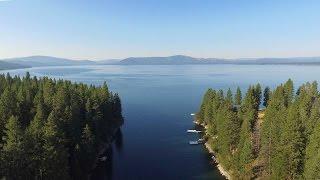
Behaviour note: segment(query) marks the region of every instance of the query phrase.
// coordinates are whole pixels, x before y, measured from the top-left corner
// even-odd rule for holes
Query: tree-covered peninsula
[[[262,93],[261,85],[250,86],[243,98],[239,87],[234,95],[229,88],[226,94],[221,90],[208,89],[204,96],[200,109],[196,116],[196,122],[206,127],[206,132],[207,144],[214,152],[215,157],[218,162],[228,173],[232,179],[312,179],[320,179],[320,96],[316,82],[303,84],[295,93],[293,82],[289,79],[287,82],[277,87],[272,91],[267,87]]]
[[[112,137],[122,124],[123,120],[121,112],[121,104],[119,96],[109,91],[106,83],[99,87],[78,83],[74,83],[64,80],[57,80],[46,77],[41,78],[31,77],[28,72],[25,77],[5,75],[0,75],[0,178],[13,179],[87,179],[97,157],[101,150],[111,142]]]

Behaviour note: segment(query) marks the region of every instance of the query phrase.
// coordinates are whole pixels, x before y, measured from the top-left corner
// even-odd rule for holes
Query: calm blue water
[[[107,65],[105,66],[50,67],[46,68],[35,68],[19,70],[4,71],[0,72],[9,72],[14,75],[24,75],[27,70],[33,75],[67,79],[90,84],[100,85],[106,80],[110,89],[120,94],[122,101],[125,123],[122,129],[122,141],[113,152],[112,168],[105,169],[106,178],[121,179],[194,179],[223,179],[215,167],[210,164],[210,158],[203,146],[190,146],[187,141],[197,139],[196,135],[187,134],[186,130],[193,127],[191,113],[197,111],[203,94],[208,87],[226,89],[230,87],[234,91],[238,85],[244,90],[251,84],[259,83],[273,87],[292,77],[297,86],[306,81],[320,80],[320,66],[262,65],[216,65],[154,66],[123,66]]]

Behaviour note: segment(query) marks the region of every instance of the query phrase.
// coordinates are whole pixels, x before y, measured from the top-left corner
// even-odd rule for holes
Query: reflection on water
[[[120,152],[122,151],[123,145],[123,135],[121,129],[119,129],[116,134],[116,137],[114,143],[117,151]]]
[[[115,136],[114,140],[111,146],[106,151],[102,156],[106,156],[108,160],[104,161],[100,161],[97,166],[92,172],[90,178],[90,179],[95,180],[99,179],[100,180],[111,180],[113,176],[113,161],[114,151],[116,151],[120,152],[123,146],[123,135],[121,130],[120,127]]]

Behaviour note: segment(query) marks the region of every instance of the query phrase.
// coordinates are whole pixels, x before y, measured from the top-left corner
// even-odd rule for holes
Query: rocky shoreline
[[[209,153],[213,155],[214,159],[214,162],[218,165],[216,165],[222,176],[223,175],[226,179],[230,180],[232,179],[231,176],[223,167],[216,157],[217,157],[215,152],[214,151],[210,146],[208,142],[207,143],[206,141],[205,146]],[[200,123],[195,120],[193,122],[196,124],[201,126],[204,127],[205,131],[205,135],[208,136],[207,132],[207,128],[209,128],[203,124]]]
[[[215,155],[215,153],[212,149],[208,143],[205,143],[205,146],[209,153],[213,155],[215,158],[214,162],[217,164],[217,167],[221,174],[222,175],[227,179],[230,180],[232,179],[229,173],[222,167],[221,163],[219,163]]]

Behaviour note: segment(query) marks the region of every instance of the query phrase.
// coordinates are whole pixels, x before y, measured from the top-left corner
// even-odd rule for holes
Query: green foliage
[[[265,110],[259,110],[262,94],[260,85],[250,86],[247,91],[246,95],[242,101],[240,88],[238,88],[233,101],[229,101],[233,96],[229,89],[227,95],[224,99],[222,90],[209,97],[208,93],[217,91],[210,89],[204,97],[201,109],[209,108],[212,115],[208,116],[206,121],[208,126],[207,133],[209,141],[214,148],[216,155],[225,168],[227,168],[232,175],[238,179],[253,179],[257,178],[268,179],[320,179],[320,110],[320,99],[316,82],[303,84],[295,94],[293,82],[290,78],[285,84],[279,86],[273,91],[266,87],[263,94],[264,97],[263,104],[266,108]]]
[[[23,179],[24,175],[24,169],[27,165],[25,160],[24,153],[24,134],[20,124],[17,117],[13,116],[11,116],[5,126],[4,134],[3,138],[4,142],[5,143],[1,152],[1,168],[3,172],[0,174],[10,177],[14,179]]]
[[[261,90],[260,85],[255,86],[257,87],[251,86],[249,87],[247,91],[246,95],[240,109],[241,110],[239,114],[243,124],[244,121],[249,121],[247,122],[250,128],[250,133],[253,129],[253,127],[258,115],[259,103],[260,105],[261,97]]]
[[[280,139],[283,125],[286,119],[287,111],[285,104],[284,93],[283,86],[279,86],[273,93],[272,97],[267,108],[265,112],[265,116],[264,121],[262,125],[261,138],[261,152],[260,154],[261,158],[265,160],[265,170],[269,176],[271,174],[275,171],[274,169],[279,162],[279,156],[278,152]]]
[[[93,133],[87,123],[82,132],[82,139],[81,143],[83,146],[85,151],[92,154],[95,150],[93,147],[95,146],[95,138]]]
[[[320,123],[318,122],[315,127],[315,129],[311,135],[310,138],[310,140],[307,146],[306,151],[305,164],[304,171],[303,175],[305,179],[319,179],[320,177],[320,140],[319,142],[320,136]]]
[[[270,88],[268,87],[267,86],[264,90],[264,96],[263,94],[264,97],[263,102],[263,106],[267,107],[268,105],[268,103],[270,99],[271,91],[270,93]]]
[[[55,177],[61,179],[68,179],[68,159],[69,155],[68,154],[67,149],[64,145],[64,134],[62,130],[58,127],[58,112],[52,111],[49,116],[47,121],[43,129],[44,136],[43,155],[45,157],[42,163],[42,165],[43,171],[41,176],[46,178]]]
[[[237,156],[236,155],[237,162],[236,160],[237,167],[236,167],[242,176],[246,176],[250,173],[250,169],[248,168],[247,167],[248,164],[252,162],[254,156],[253,153],[253,149],[252,151],[253,145],[251,139],[250,128],[249,121],[245,120],[242,124],[240,135],[240,140],[239,140]]]
[[[235,101],[234,99],[235,105],[241,105],[242,99],[242,93],[240,87],[237,87],[236,93],[235,96]]]
[[[226,101],[229,101],[227,102],[232,104],[233,102],[233,95],[231,89],[229,88],[227,92]]]
[[[285,101],[285,105],[288,106],[292,103],[294,95],[294,87],[293,82],[290,78],[284,85],[284,89]]]
[[[0,178],[4,177],[8,179],[69,179],[72,177],[81,177],[74,174],[77,167],[90,169],[99,149],[104,144],[109,140],[115,129],[119,128],[123,122],[121,104],[118,94],[110,93],[105,82],[101,87],[89,86],[81,83],[79,84],[68,81],[50,79],[46,77],[42,78],[31,77],[28,72],[24,78],[0,75],[0,146]],[[83,160],[83,157],[91,157],[90,161]]]
[[[280,145],[280,149],[282,156],[284,160],[284,164],[282,166],[287,168],[282,172],[288,177],[285,178],[293,179],[297,179],[301,175],[303,168],[303,164],[305,144],[304,128],[299,115],[298,104],[296,102],[289,107],[287,119],[283,125],[283,129],[281,133]]]
[[[262,85],[258,84],[254,87],[254,95],[256,103],[255,104],[255,109],[258,110],[259,110],[259,107],[261,103],[262,91],[261,86]]]
[[[10,116],[15,115],[17,110],[17,106],[14,93],[12,89],[8,87],[7,87],[1,95],[0,102],[0,134],[2,138],[4,135],[4,131],[5,127],[4,127],[10,117]]]

